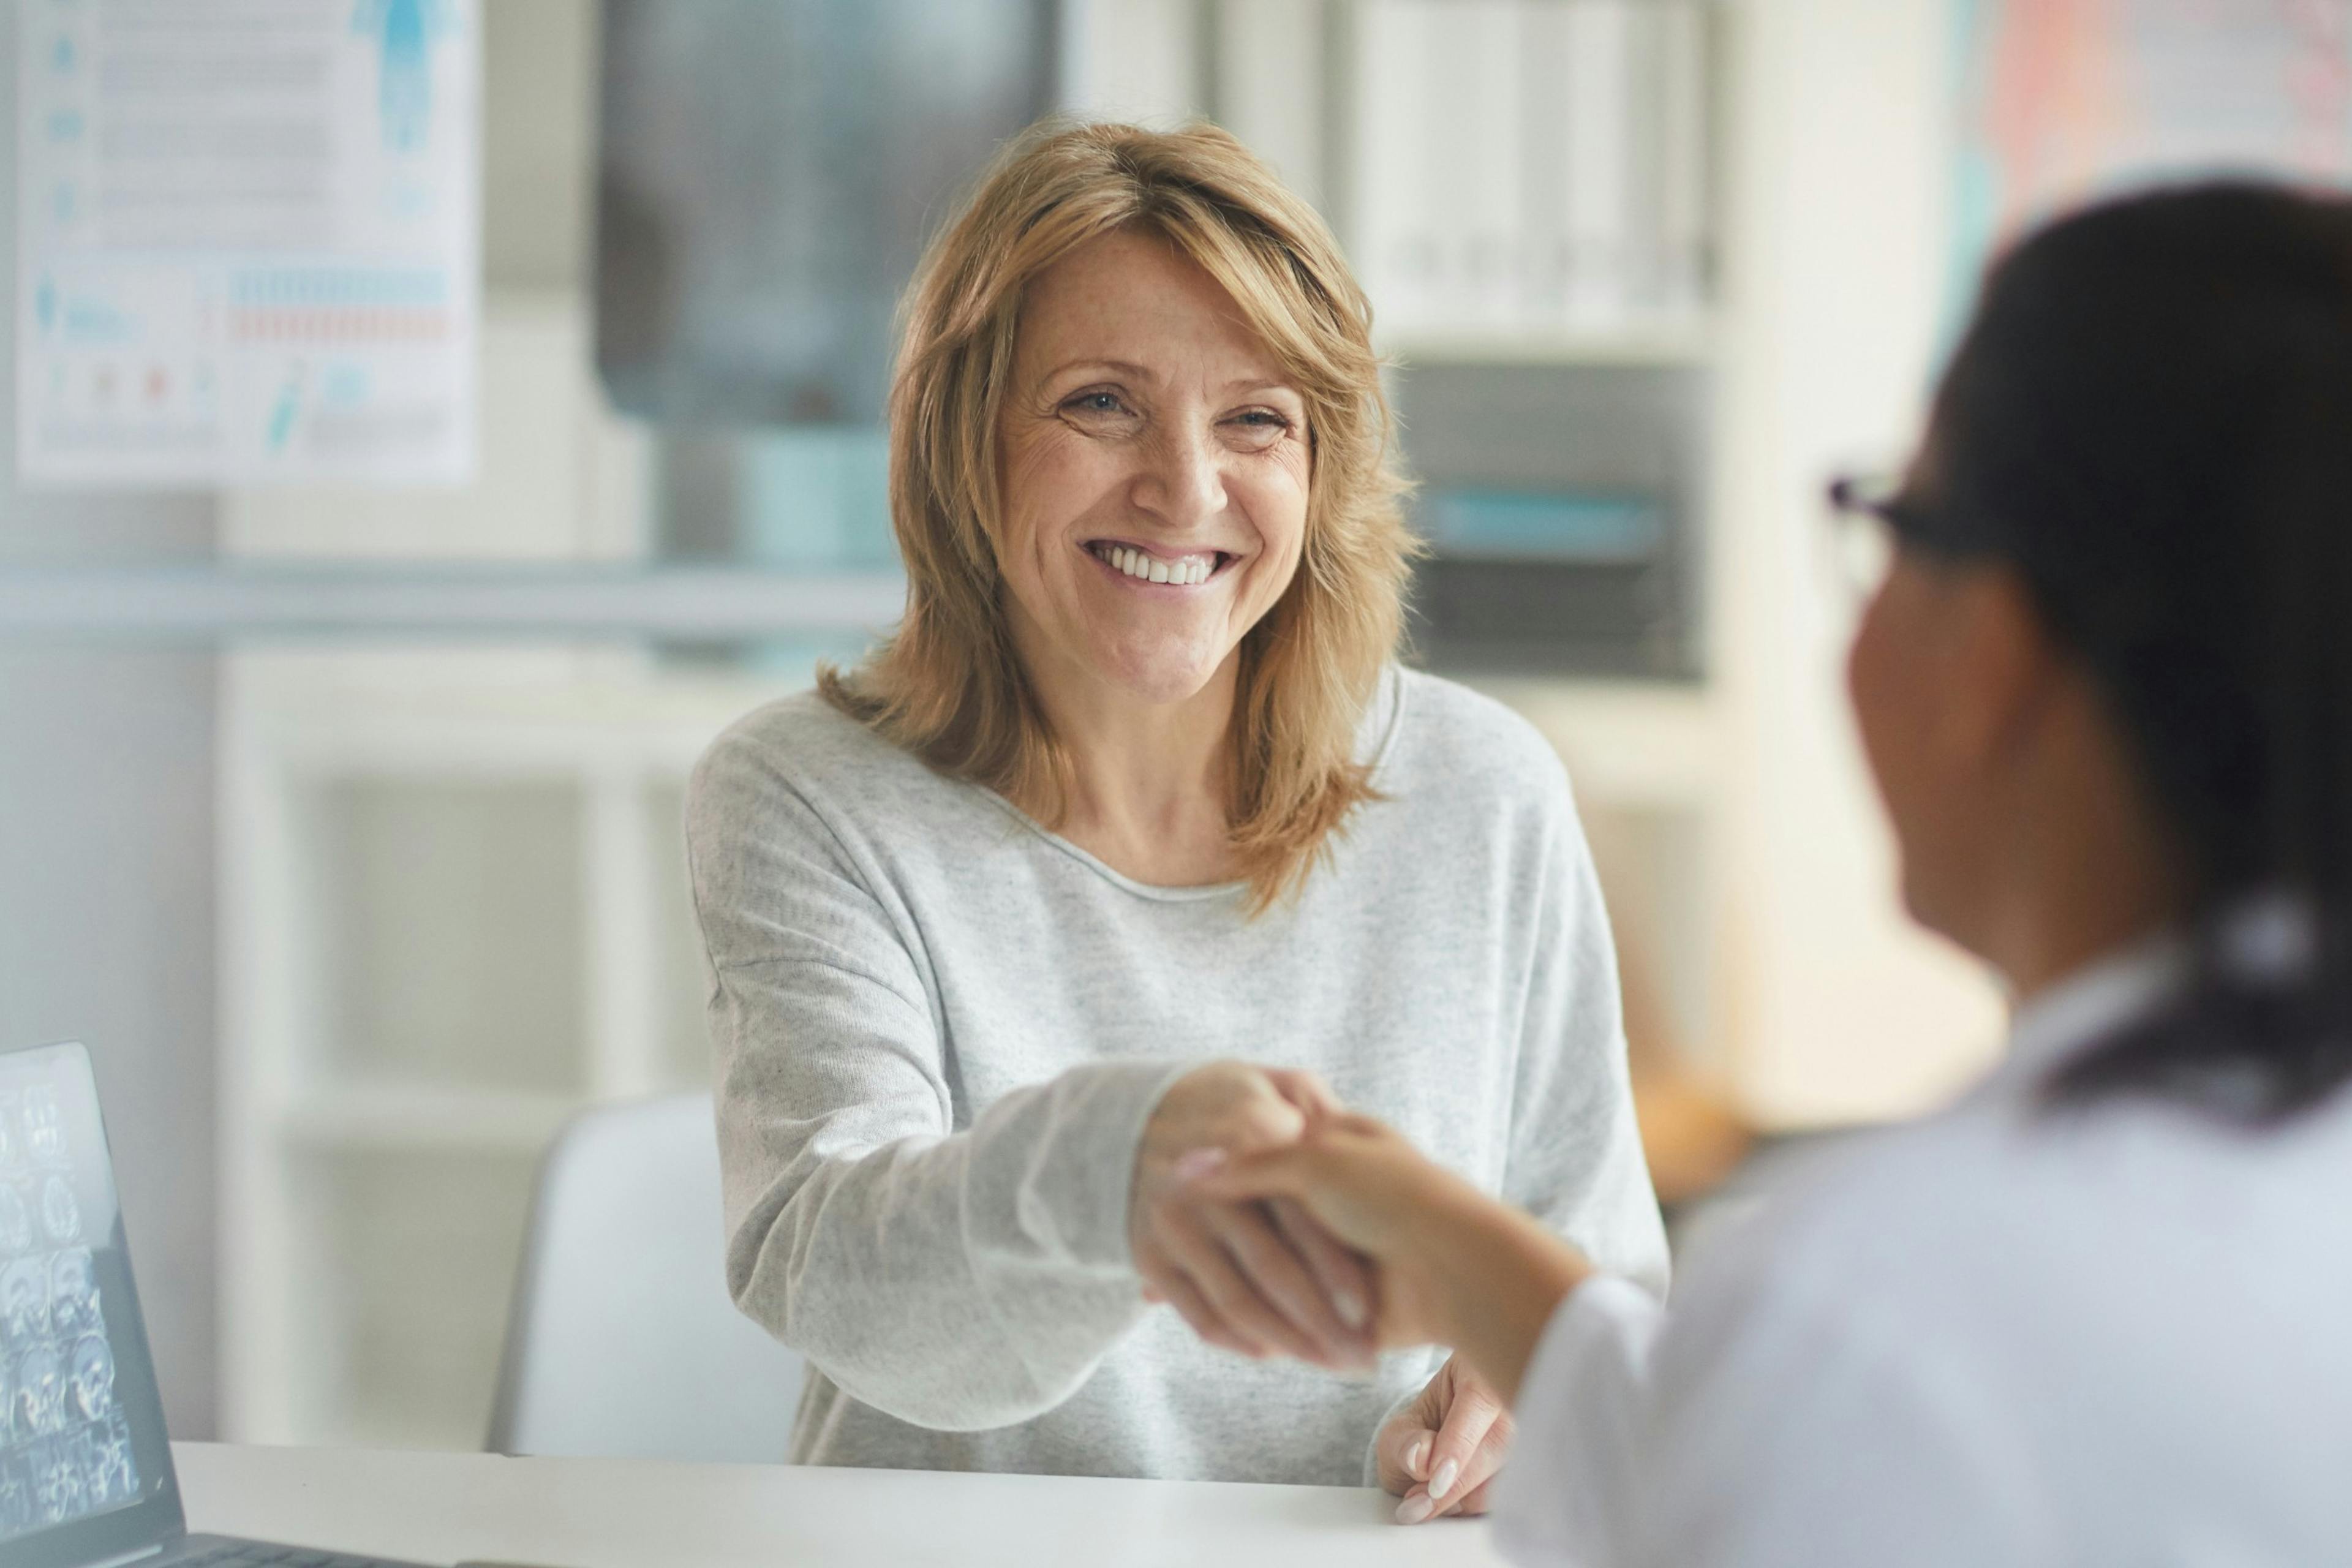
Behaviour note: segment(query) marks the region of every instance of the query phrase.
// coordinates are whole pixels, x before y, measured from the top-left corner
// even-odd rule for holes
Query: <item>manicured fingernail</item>
[[[1450,1494],[1459,1474],[1459,1468],[1456,1461],[1449,1459],[1441,1464],[1430,1480],[1429,1492],[1432,1499],[1443,1499]]]
[[[1416,1479],[1426,1479],[1426,1468],[1429,1460],[1431,1440],[1425,1436],[1414,1440],[1409,1447],[1404,1462],[1407,1472]]]
[[[1191,1182],[1210,1174],[1224,1163],[1227,1157],[1226,1150],[1216,1147],[1203,1147],[1186,1152],[1173,1162],[1173,1173],[1180,1182]]]
[[[1362,1330],[1368,1322],[1370,1315],[1365,1303],[1351,1292],[1340,1291],[1333,1298],[1333,1305],[1342,1321],[1351,1330]]]
[[[1396,1510],[1395,1518],[1398,1523],[1408,1525],[1417,1524],[1428,1519],[1435,1508],[1434,1500],[1428,1494],[1407,1497]]]

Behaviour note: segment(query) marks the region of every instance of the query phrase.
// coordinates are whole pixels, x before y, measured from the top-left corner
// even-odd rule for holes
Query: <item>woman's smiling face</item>
[[[1222,289],[1199,266],[1156,235],[1122,229],[1088,244],[1036,278],[1024,301],[1012,380],[998,425],[1003,516],[997,547],[1016,645],[1033,677],[1054,685],[1073,679],[1149,703],[1180,702],[1202,691],[1291,583],[1301,555],[1311,463],[1305,400]]]

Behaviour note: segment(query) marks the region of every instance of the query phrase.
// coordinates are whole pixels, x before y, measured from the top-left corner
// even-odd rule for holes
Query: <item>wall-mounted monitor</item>
[[[897,303],[929,237],[1000,143],[1054,105],[1057,5],[1040,0],[604,0],[596,272],[598,368],[618,406],[669,425],[865,424],[880,418]]]

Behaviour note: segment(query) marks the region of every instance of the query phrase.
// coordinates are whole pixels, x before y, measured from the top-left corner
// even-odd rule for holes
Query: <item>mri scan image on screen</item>
[[[0,1142],[7,1152],[0,1171],[0,1544],[139,1503],[142,1468],[120,1381],[119,1346],[110,1335],[105,1279],[122,1281],[111,1180],[94,1107],[83,1084],[59,1084],[52,1076],[65,1058],[47,1052],[0,1055]]]

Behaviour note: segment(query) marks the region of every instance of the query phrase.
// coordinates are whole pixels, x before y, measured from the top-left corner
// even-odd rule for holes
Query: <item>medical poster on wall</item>
[[[1961,148],[1954,276],[1956,316],[1990,254],[2029,225],[2065,206],[2149,184],[2224,173],[2252,173],[2339,187],[2352,183],[2352,6],[2340,0],[1959,0]]]
[[[479,19],[478,0],[18,0],[17,335],[18,478],[53,486],[143,488],[314,482],[456,485],[474,470],[479,261]]]

